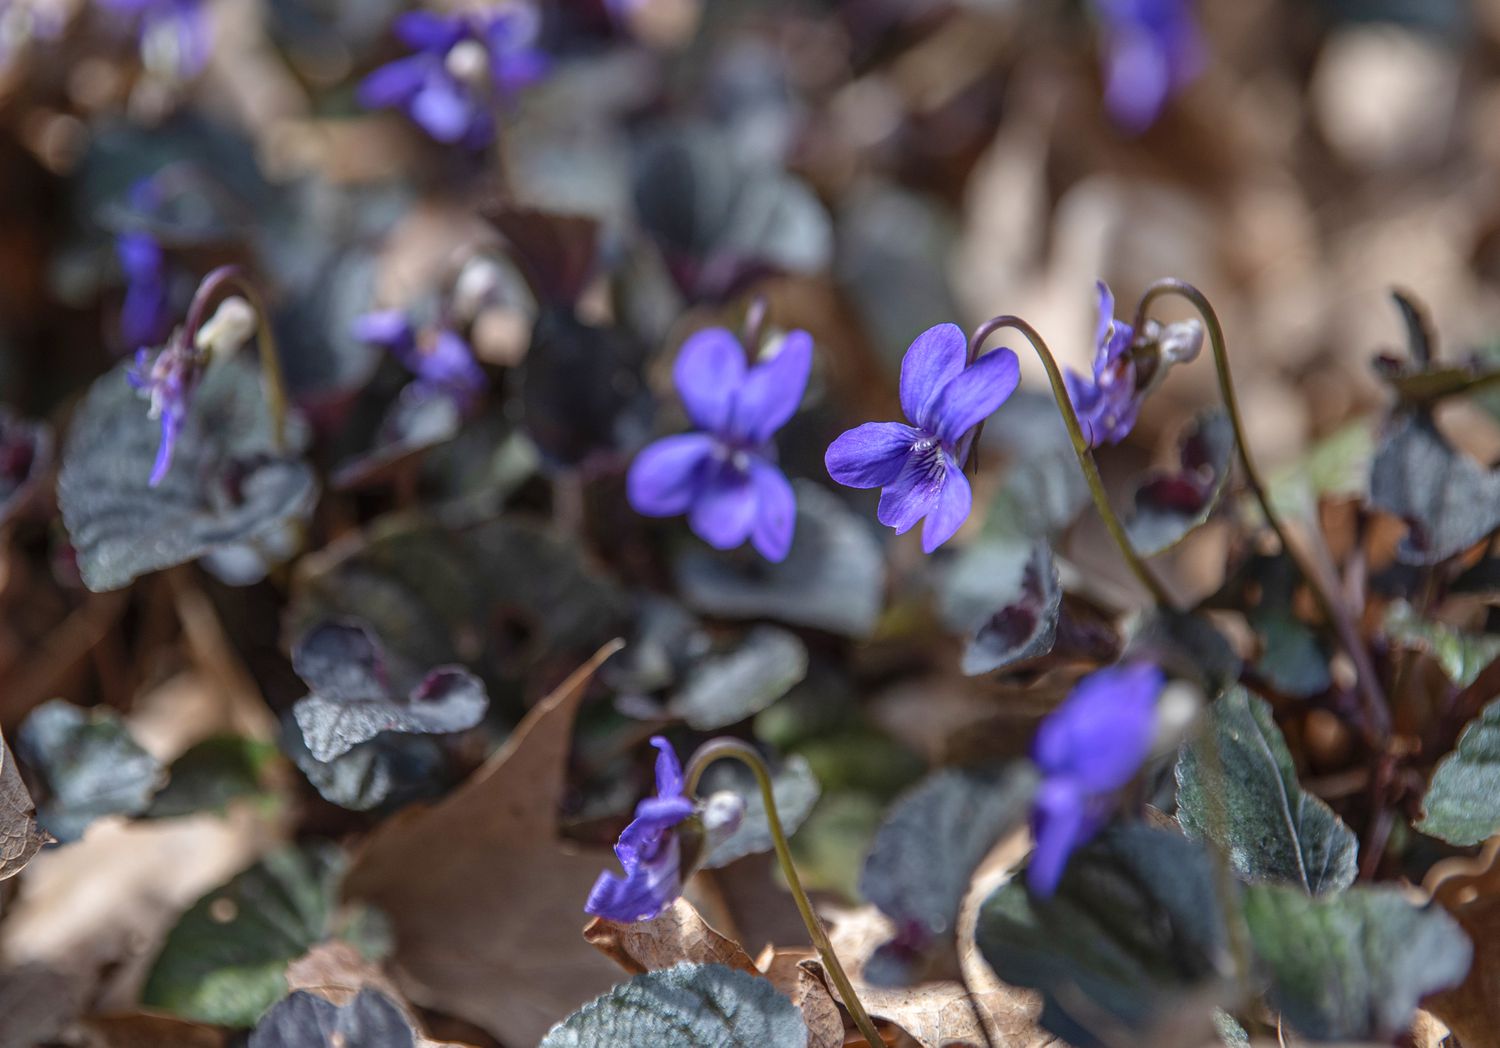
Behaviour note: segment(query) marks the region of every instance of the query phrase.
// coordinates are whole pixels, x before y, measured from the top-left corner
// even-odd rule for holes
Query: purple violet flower
[[[127,381],[151,401],[147,417],[160,420],[161,438],[148,485],[155,488],[165,476],[171,464],[176,443],[191,403],[191,398],[203,374],[206,357],[177,333],[154,355],[145,348],[138,350],[134,365],[127,373]]]
[[[1101,281],[1096,284],[1098,313],[1095,335],[1095,354],[1091,380],[1068,368],[1063,380],[1084,434],[1092,448],[1104,443],[1117,444],[1128,435],[1136,423],[1143,395],[1137,391],[1137,370],[1130,351],[1136,334],[1130,325],[1114,318],[1115,299],[1108,286]]]
[[[128,18],[134,23],[143,63],[150,69],[157,70],[179,80],[190,79],[203,69],[211,49],[210,30],[202,0],[97,0],[100,6]]]
[[[733,549],[748,540],[765,559],[779,563],[790,551],[795,525],[795,496],[788,479],[775,463],[772,438],[797,410],[810,374],[813,346],[810,334],[796,329],[786,335],[776,355],[747,368],[745,351],[736,337],[724,328],[710,328],[695,333],[685,341],[674,366],[675,384],[689,416],[699,431],[661,438],[643,449],[632,463],[626,480],[629,503],[643,516],[666,517],[687,513],[692,531],[716,549]]]
[[[931,553],[955,534],[971,512],[972,491],[963,471],[971,443],[971,431],[1006,401],[1019,383],[1019,362],[1011,349],[996,349],[968,365],[966,336],[955,324],[940,324],[925,331],[910,344],[902,363],[899,398],[909,423],[868,423],[845,432],[828,448],[824,461],[832,478],[853,488],[882,488],[876,519],[902,535],[925,518],[922,536],[923,551]]]
[[[126,290],[120,313],[121,334],[128,345],[140,346],[159,342],[168,331],[172,319],[168,295],[168,273],[163,249],[154,237],[143,231],[121,233],[116,239],[116,253],[126,280]]]
[[[1107,35],[1105,60],[1105,104],[1114,120],[1129,133],[1145,132],[1156,120],[1171,96],[1199,75],[1204,63],[1204,45],[1188,0],[1095,0],[1095,6],[1103,21]]]
[[[694,814],[695,801],[685,795],[682,767],[668,740],[657,735],[649,741],[659,750],[656,765],[656,796],[642,800],[637,806],[634,819],[621,834],[614,849],[626,876],[622,877],[606,870],[600,875],[585,904],[585,912],[622,923],[650,920],[665,910],[682,891],[682,843],[675,828]]]
[[[1059,883],[1070,855],[1102,829],[1115,808],[1115,793],[1130,781],[1150,753],[1155,733],[1155,706],[1166,677],[1154,664],[1139,662],[1103,669],[1081,679],[1066,700],[1043,721],[1033,743],[1033,757],[1042,777],[1033,803],[1032,828],[1036,844],[1027,869],[1028,886],[1041,897],[1051,896]]]
[[[354,338],[384,347],[416,378],[412,386],[422,395],[444,395],[454,400],[462,411],[471,411],[488,388],[488,380],[467,342],[453,330],[445,328],[416,329],[405,311],[388,310],[365,314],[357,318],[353,326]]]
[[[435,140],[481,150],[494,136],[491,101],[507,99],[544,76],[550,62],[546,54],[534,46],[540,31],[540,15],[531,0],[508,0],[501,4],[449,16],[426,11],[409,11],[396,19],[393,30],[401,41],[416,52],[373,71],[359,86],[359,102],[368,108],[400,107]]]

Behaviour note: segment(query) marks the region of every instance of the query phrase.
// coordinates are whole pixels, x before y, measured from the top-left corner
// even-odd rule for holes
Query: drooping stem
[[[770,772],[760,756],[749,744],[733,739],[722,738],[709,741],[694,754],[687,769],[685,793],[694,796],[703,773],[709,765],[722,758],[735,759],[750,769],[756,779],[764,805],[776,856],[789,886],[798,910],[811,939],[859,1030],[873,1048],[887,1047],[858,998],[804,889],[794,866],[789,846],[778,812]]]
[[[222,289],[233,289],[244,297],[256,314],[256,334],[263,388],[270,416],[273,446],[278,453],[286,450],[286,428],[287,398],[285,384],[270,318],[259,292],[237,265],[225,265],[212,270],[201,281],[190,304],[184,325],[183,336],[191,346],[208,317],[208,310]]]
[[[1013,315],[1002,315],[990,319],[976,329],[969,343],[969,360],[976,359],[981,346],[994,332],[1009,327],[1023,335],[1030,343],[1046,369],[1054,398],[1062,416],[1081,469],[1088,484],[1092,499],[1110,535],[1133,573],[1158,604],[1170,609],[1175,605],[1164,587],[1132,545],[1123,525],[1108,499],[1088,440],[1085,436],[1055,358],[1043,339],[1027,321]]]
[[[1356,677],[1371,728],[1383,739],[1389,730],[1389,710],[1367,649],[1363,645],[1349,616],[1328,591],[1320,575],[1306,562],[1298,548],[1293,545],[1283,524],[1271,505],[1266,486],[1250,452],[1231,374],[1222,326],[1210,302],[1197,288],[1181,280],[1168,278],[1154,282],[1142,297],[1134,319],[1135,331],[1142,330],[1150,305],[1161,296],[1175,295],[1189,302],[1198,313],[1206,326],[1217,374],[1219,389],[1233,430],[1238,457],[1251,490],[1265,518],[1277,537],[1283,549],[1307,583],[1325,619],[1330,623],[1354,665]]]

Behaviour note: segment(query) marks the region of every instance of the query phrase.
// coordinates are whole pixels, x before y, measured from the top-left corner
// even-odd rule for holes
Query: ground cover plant
[[[564,1048],[868,1048],[1500,1044],[1500,398],[1500,198],[1494,193],[1500,18],[1455,2],[856,0],[518,0],[420,5],[403,0],[0,0],[0,621],[0,1048]]]

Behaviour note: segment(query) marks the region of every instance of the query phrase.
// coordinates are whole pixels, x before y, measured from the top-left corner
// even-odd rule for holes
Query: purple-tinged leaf
[[[1396,551],[1402,561],[1414,564],[1435,564],[1463,552],[1500,528],[1500,472],[1487,469],[1450,445],[1437,429],[1431,417],[1417,411],[1396,416],[1379,447],[1371,467],[1370,506],[1402,518],[1410,528]]]
[[[1132,543],[1141,554],[1149,556],[1169,549],[1206,521],[1221,498],[1229,474],[1234,445],[1233,429],[1226,414],[1216,409],[1199,416],[1184,433],[1179,448],[1180,467],[1177,471],[1152,473],[1136,491],[1134,515],[1126,522],[1126,529]]]

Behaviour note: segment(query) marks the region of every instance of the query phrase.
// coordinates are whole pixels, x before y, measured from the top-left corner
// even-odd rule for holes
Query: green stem
[[[1159,605],[1172,609],[1174,604],[1161,582],[1151,571],[1131,543],[1122,523],[1114,511],[1105,491],[1089,442],[1085,436],[1055,358],[1043,339],[1027,321],[1013,315],[1002,315],[990,319],[976,329],[969,343],[969,358],[975,359],[984,342],[996,331],[1008,327],[1022,334],[1030,343],[1046,369],[1054,398],[1061,413],[1081,469],[1088,484],[1093,501],[1109,533],[1133,573]]]
[[[196,291],[187,313],[183,336],[192,346],[199,330],[208,317],[208,309],[220,291],[226,288],[236,290],[245,298],[257,316],[256,334],[264,393],[270,415],[273,446],[278,453],[286,450],[287,395],[270,316],[258,291],[246,278],[240,267],[232,265],[215,268],[203,278]]]
[[[758,753],[748,744],[735,739],[722,738],[709,741],[694,754],[687,769],[685,793],[693,797],[703,773],[709,765],[720,759],[732,758],[747,766],[756,778],[763,801],[776,855],[806,928],[858,1029],[873,1048],[886,1048],[885,1043],[859,1000],[803,887],[794,865],[786,835],[780,820],[769,770]]]
[[[1169,295],[1181,297],[1193,306],[1206,326],[1214,359],[1220,393],[1234,433],[1238,457],[1252,492],[1264,516],[1286,553],[1307,583],[1325,619],[1329,622],[1352,661],[1370,725],[1382,739],[1389,733],[1389,710],[1368,652],[1360,640],[1352,621],[1324,586],[1321,578],[1306,562],[1291,541],[1283,524],[1272,508],[1263,479],[1251,455],[1231,373],[1222,326],[1214,309],[1202,292],[1184,281],[1168,278],[1154,282],[1142,297],[1134,319],[1135,331],[1142,331],[1150,305],[1158,298]]]

